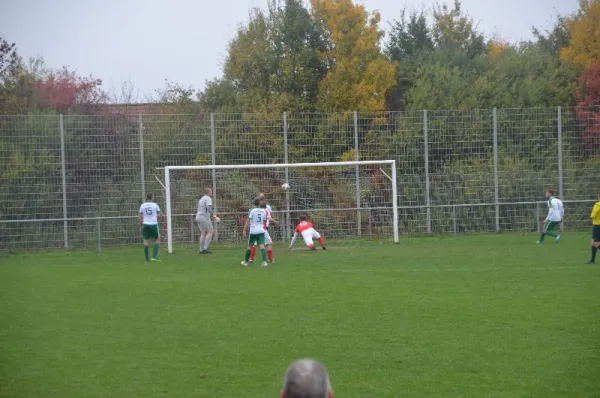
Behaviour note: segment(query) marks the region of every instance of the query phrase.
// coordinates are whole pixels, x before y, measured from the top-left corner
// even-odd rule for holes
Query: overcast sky
[[[165,79],[200,89],[204,87],[204,82],[220,75],[227,44],[234,35],[237,26],[246,21],[251,7],[265,7],[266,0],[29,0],[4,0],[0,17],[0,35],[17,44],[20,54],[25,57],[42,55],[48,67],[59,68],[66,65],[80,73],[103,79],[106,90],[119,89],[122,82],[130,80],[142,96],[153,93],[156,88],[163,87]],[[462,0],[463,6],[488,36],[494,33],[511,42],[532,38],[531,26],[550,27],[558,14],[563,15],[577,10],[577,0]],[[382,28],[388,30],[388,22],[399,17],[401,6],[430,8],[436,0],[361,0],[369,11],[380,10],[383,19]]]

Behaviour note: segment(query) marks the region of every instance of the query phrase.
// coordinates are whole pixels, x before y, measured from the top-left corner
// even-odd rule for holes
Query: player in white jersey
[[[212,188],[205,188],[205,195],[199,200],[198,205],[196,220],[200,232],[199,241],[199,254],[212,254],[208,249],[211,242],[214,231],[211,218],[216,222],[220,222],[220,218],[216,216],[213,208],[212,197]]]
[[[546,197],[548,206],[548,214],[543,223],[544,225],[542,231],[538,240],[536,243],[540,244],[544,242],[544,237],[547,235],[555,237],[555,242],[557,242],[561,239],[561,235],[555,232],[554,233],[554,228],[560,225],[563,220],[564,216],[564,209],[562,201],[554,196],[554,191],[549,189],[546,193]]]
[[[143,237],[144,243],[144,252],[146,261],[159,261],[157,258],[160,245],[160,237],[158,220],[158,216],[163,217],[163,214],[157,204],[153,202],[153,193],[147,193],[146,200],[140,207],[139,212],[139,227]],[[149,246],[152,241],[153,243],[153,253],[152,258],[149,258]]]
[[[247,266],[251,252],[251,249],[254,244],[258,245],[261,251],[262,259],[262,266],[267,267],[267,258],[265,246],[265,220],[270,218],[264,208],[259,207],[261,203],[261,199],[257,198],[253,202],[255,207],[250,210],[244,228],[243,234],[244,239],[249,232],[248,243],[244,261],[242,261],[242,265]]]
[[[269,232],[269,227],[271,222],[275,223],[277,222],[273,219],[273,215],[271,207],[266,201],[265,193],[259,193],[258,197],[261,201],[261,207],[265,208],[267,214],[267,218],[265,222],[265,244],[267,252],[267,257],[269,262],[274,262],[273,250],[272,239]],[[253,263],[256,251],[256,244],[251,249],[250,262]]]

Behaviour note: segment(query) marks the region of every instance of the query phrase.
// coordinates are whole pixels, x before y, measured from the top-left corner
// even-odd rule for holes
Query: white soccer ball
[[[290,188],[290,185],[288,183],[284,183],[282,186],[282,189],[287,190],[291,189]]]

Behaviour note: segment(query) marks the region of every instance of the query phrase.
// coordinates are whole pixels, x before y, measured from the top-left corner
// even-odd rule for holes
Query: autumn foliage
[[[376,111],[384,109],[386,93],[395,85],[395,67],[381,52],[379,44],[383,34],[378,25],[381,18],[379,12],[368,13],[363,5],[355,4],[350,0],[311,0],[313,14],[320,25],[324,28],[329,43],[327,51],[320,52],[329,69],[326,75],[320,84],[319,99],[320,108],[327,111],[344,111],[351,110]]]
[[[487,47],[487,51],[489,59],[492,61],[496,60],[500,55],[507,47],[507,43],[502,41],[497,40],[493,40],[488,43]]]
[[[101,88],[102,81],[91,77],[85,77],[79,76],[75,73],[64,68],[63,69],[52,73],[47,77],[35,83],[35,91],[39,105],[43,107],[49,107],[57,110],[63,113],[70,113],[79,108],[87,106],[93,106],[105,103],[108,98]]]
[[[580,10],[578,15],[567,19],[567,24],[570,36],[570,41],[568,46],[561,49],[560,55],[562,59],[573,64],[586,68],[590,67],[600,56],[600,0],[580,0]]]
[[[595,63],[590,66],[583,74],[580,79],[580,87],[577,93],[579,107],[577,112],[577,116],[580,127],[580,137],[582,145],[586,151],[593,153],[600,148],[600,57],[598,57]]]

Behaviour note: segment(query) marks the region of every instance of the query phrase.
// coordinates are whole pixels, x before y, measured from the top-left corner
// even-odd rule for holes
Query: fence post
[[[211,145],[211,161],[213,166],[217,165],[216,164],[216,148],[215,133],[214,116],[214,112],[210,112],[210,123]],[[217,198],[216,170],[214,167],[212,170],[212,185],[213,197]],[[214,233],[213,237],[215,242],[218,242],[218,223],[214,223]],[[217,214],[217,208],[218,198],[213,204],[215,213]]]
[[[541,231],[540,220],[541,216],[540,211],[540,207],[538,202],[536,202],[536,224],[537,232],[540,233]]]
[[[191,215],[190,220],[190,242],[192,246],[195,245],[194,233],[195,227],[194,223],[195,219],[195,215]]]
[[[358,236],[361,236],[361,206],[360,184],[359,165],[355,165],[356,181],[356,196],[357,218],[357,226]],[[355,161],[359,161],[359,151],[358,128],[358,122],[357,111],[353,111],[354,133],[355,159]]]
[[[452,207],[452,211],[453,229],[453,235],[455,239],[457,235],[457,227],[456,210],[456,206],[453,205]]]
[[[139,131],[139,141],[140,163],[141,187],[142,202],[146,200],[145,179],[145,164],[144,147],[143,130],[144,130],[142,113],[138,115]]]
[[[368,214],[368,226],[369,240],[372,240],[372,211],[369,207]]]
[[[289,190],[285,190],[286,220],[284,239],[284,241],[291,239],[290,225],[291,221],[290,216],[290,194]],[[283,124],[283,134],[284,156],[284,163],[287,164],[289,160],[288,157],[288,148],[287,125],[287,112],[283,112],[282,118]],[[289,168],[285,166],[285,183],[289,184]]]
[[[101,224],[101,220],[98,216],[96,219],[97,223],[96,222],[97,232],[97,239],[98,253],[101,254],[102,252],[102,237]]]
[[[563,201],[565,200],[564,196],[563,183],[564,185],[563,176],[563,148],[562,125],[562,111],[561,106],[557,106],[557,126],[558,164],[558,192],[559,198]],[[561,231],[565,230],[564,229],[564,223],[561,223],[560,226]]]
[[[68,215],[67,208],[67,193],[66,170],[66,161],[65,146],[64,125],[64,121],[63,116],[61,113],[59,116],[60,142],[61,148],[61,163],[62,185],[63,207],[64,248],[66,249],[69,247],[68,236],[68,223],[67,219]]]
[[[499,193],[499,186],[498,163],[498,141],[497,118],[497,110],[495,107],[493,110],[493,151],[494,173],[494,192],[495,214],[495,226],[496,232],[500,232],[500,216]]]
[[[431,233],[431,219],[430,196],[430,189],[429,168],[428,145],[428,117],[427,110],[423,110],[423,128],[424,150],[424,161],[425,183],[425,192],[426,214],[426,221],[427,233]]]

